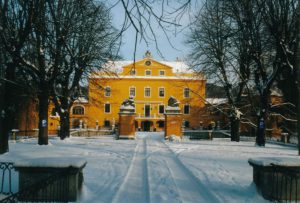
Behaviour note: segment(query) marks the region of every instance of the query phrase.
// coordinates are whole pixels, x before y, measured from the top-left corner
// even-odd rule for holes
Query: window
[[[184,96],[185,98],[189,98],[190,96],[190,89],[188,88],[184,88]]]
[[[151,61],[146,61],[145,64],[146,66],[150,66],[151,65]]]
[[[146,87],[145,90],[144,94],[146,98],[147,97],[150,97],[151,95],[151,88],[150,87]]]
[[[150,76],[151,74],[151,70],[146,70],[145,73],[146,76]]]
[[[104,120],[104,127],[110,127],[110,121],[108,120]]]
[[[190,126],[190,122],[186,120],[185,122],[184,120],[184,127],[189,128]]]
[[[51,113],[51,115],[49,115],[55,117],[57,113],[56,114],[55,108],[52,108]]]
[[[163,128],[164,126],[164,121],[158,121],[158,126],[159,128]]]
[[[136,88],[134,87],[130,87],[129,92],[129,96],[135,97],[136,95]]]
[[[110,97],[111,95],[111,88],[109,87],[105,87],[105,95],[106,97]]]
[[[164,105],[159,105],[159,114],[164,114],[165,113],[164,110]]]
[[[165,71],[164,70],[160,70],[159,73],[160,76],[164,76],[165,75]]]
[[[159,88],[159,97],[164,97],[165,95],[165,90],[162,86],[162,88]]]
[[[110,104],[106,103],[108,104],[105,104],[105,113],[110,113],[111,108]]]
[[[84,115],[84,108],[81,106],[74,106],[73,108],[73,112],[72,110],[73,115]]]
[[[190,107],[187,103],[185,106],[184,104],[184,114],[189,114],[190,112]]]
[[[135,75],[136,73],[135,69],[131,69],[130,71],[130,75]]]

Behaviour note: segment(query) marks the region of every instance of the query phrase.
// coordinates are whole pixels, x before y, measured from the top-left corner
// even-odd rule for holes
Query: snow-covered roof
[[[276,88],[273,88],[269,91],[271,91],[270,95],[273,96],[275,96],[282,97],[283,95],[282,91],[278,88],[274,87]]]
[[[84,97],[79,97],[73,102],[76,103],[88,103],[88,100]]]
[[[108,71],[116,73],[121,73],[123,71],[123,67],[132,63],[134,62],[132,61],[110,61],[106,63],[106,65],[105,63],[103,67],[105,71]]]
[[[179,61],[156,61],[162,64],[166,65],[172,68],[174,73],[191,73],[192,71],[183,61]],[[123,71],[123,67],[130,64],[134,63],[134,61],[108,61],[103,67],[105,71],[108,71],[116,73],[120,73]],[[137,60],[136,62],[138,62]]]
[[[217,105],[225,103],[227,103],[227,98],[206,98],[206,103],[209,104]]]
[[[189,73],[193,71],[182,61],[158,61],[161,63],[168,66],[172,67],[174,73],[185,73],[189,72]]]

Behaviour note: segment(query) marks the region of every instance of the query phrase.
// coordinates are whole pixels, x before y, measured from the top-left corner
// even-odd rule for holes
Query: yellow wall
[[[117,77],[114,73],[109,75],[101,73],[93,74],[89,80],[89,104],[75,104],[78,105],[83,105],[85,108],[85,115],[81,116],[72,116],[71,120],[76,117],[83,120],[87,125],[88,128],[96,128],[96,121],[98,121],[100,127],[104,127],[104,121],[106,120],[110,121],[110,124],[117,123],[119,118],[118,115],[121,104],[125,99],[129,98],[129,87],[136,87],[136,95],[134,99],[136,107],[136,115],[143,117],[145,112],[144,108],[146,104],[150,104],[150,114],[151,118],[136,119],[140,127],[142,120],[152,120],[155,124],[151,128],[157,127],[156,122],[160,120],[164,120],[164,115],[159,113],[159,104],[164,104],[165,108],[167,107],[167,103],[170,96],[174,97],[180,101],[180,106],[183,113],[183,108],[184,104],[190,104],[190,113],[187,115],[183,114],[183,119],[190,122],[190,127],[198,127],[201,119],[200,111],[204,106],[203,100],[205,97],[205,80],[199,76],[195,77],[190,73],[173,73],[172,68],[152,59],[147,58],[132,64],[123,67],[123,72],[118,74]],[[104,111],[105,102],[111,104],[111,113],[105,113]],[[151,96],[146,98],[144,94],[145,87],[151,87]],[[190,88],[190,98],[184,98],[184,88]],[[164,86],[165,92],[165,97],[159,97],[159,88]],[[109,97],[105,96],[105,91],[104,90],[107,86],[111,88],[111,93]],[[151,70],[151,76],[145,76],[145,70]],[[164,70],[166,75],[162,76],[159,75],[159,70]],[[130,75],[130,70],[135,70],[136,75]],[[52,127],[58,127],[54,124],[48,127],[50,131]],[[151,65],[146,65],[146,61],[150,61]]]

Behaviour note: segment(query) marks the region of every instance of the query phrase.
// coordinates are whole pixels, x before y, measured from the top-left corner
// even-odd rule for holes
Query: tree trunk
[[[12,63],[8,63],[6,69],[5,73],[5,77],[7,81],[2,83],[1,88],[0,86],[2,93],[1,91],[0,108],[0,155],[9,151],[9,146],[8,142],[9,138],[9,133],[12,127],[14,120],[14,105],[15,103],[14,98],[12,93],[15,87],[12,83],[9,83],[9,81],[14,81],[15,79],[15,72],[16,66]]]
[[[231,141],[234,141],[239,142],[240,140],[240,134],[239,130],[240,126],[240,121],[239,119],[235,117],[231,117],[230,119],[231,129]]]
[[[264,113],[261,113],[259,117],[258,115],[257,123],[256,138],[256,145],[259,146],[265,146],[265,128],[266,130],[265,122],[265,118]]]
[[[298,143],[298,155],[300,155],[300,33],[299,29],[300,23],[300,6],[298,3],[297,12],[298,16],[296,24],[296,27],[298,27],[297,40],[296,38],[297,45],[296,52],[295,56],[296,56],[295,63],[296,75],[297,73],[296,77],[297,85],[296,83],[297,89],[297,125]]]
[[[61,140],[65,139],[65,138],[70,136],[70,126],[69,111],[66,112],[61,115],[60,116],[60,127],[59,136]]]
[[[48,93],[48,89],[47,88],[43,88],[43,89],[38,97],[39,101],[39,129],[38,144],[41,145],[48,145],[48,100],[49,98]]]

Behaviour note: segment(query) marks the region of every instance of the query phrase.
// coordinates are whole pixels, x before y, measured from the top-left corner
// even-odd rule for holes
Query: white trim
[[[104,97],[111,97],[111,87],[109,86],[105,86],[104,91]],[[109,96],[106,95],[106,88],[109,88],[110,92],[109,90]]]
[[[187,103],[183,105],[183,114],[186,115],[190,115],[190,104]],[[188,106],[189,110],[188,113],[185,113],[185,106]]]
[[[166,93],[165,88],[166,87],[159,87],[158,88],[158,97],[161,98],[165,98]],[[162,88],[163,89],[164,95],[165,96],[160,96],[160,89]]]
[[[130,89],[133,88],[134,88],[134,91],[135,95],[132,97],[136,97],[136,93],[138,93],[136,91],[136,87],[134,86],[129,86],[129,97],[130,96],[131,96],[130,92],[131,93]]]
[[[73,105],[71,108],[71,112],[72,114],[70,115],[85,115],[86,111],[85,112],[85,107],[82,105],[81,105],[75,104],[77,105]],[[83,114],[73,114],[73,109],[74,107],[78,107],[78,106],[83,108],[84,112]]]
[[[151,87],[150,86],[146,86],[145,88],[144,86],[144,97],[147,98],[151,98]],[[150,96],[146,96],[146,88],[149,88],[150,90]]]
[[[191,92],[189,87],[184,87],[183,90],[183,98],[190,98],[190,94]],[[185,96],[185,89],[188,89],[189,91],[188,97]]]
[[[147,77],[152,76],[152,71],[150,69],[146,69],[145,71],[145,76]],[[146,74],[147,72],[148,70],[150,73],[150,75],[148,75]]]
[[[106,102],[104,105],[104,113],[107,114],[111,114],[111,105],[109,102]],[[109,112],[106,112],[106,110],[105,105],[108,104],[110,105],[109,111],[110,110]]]

